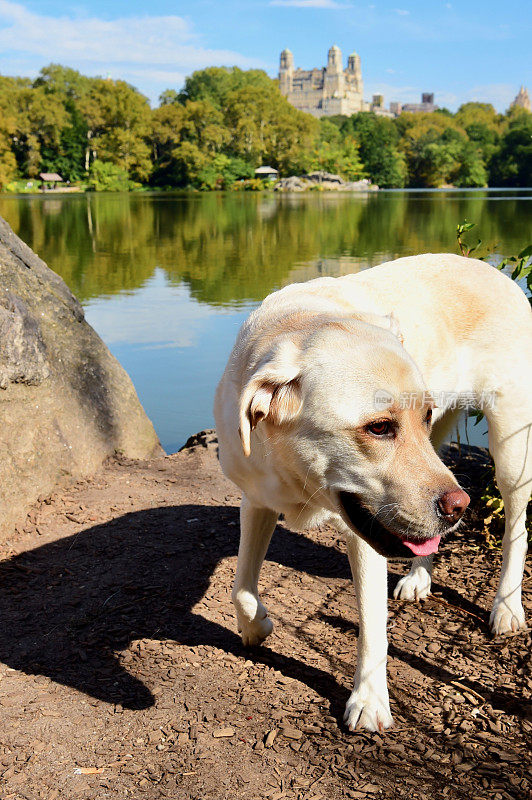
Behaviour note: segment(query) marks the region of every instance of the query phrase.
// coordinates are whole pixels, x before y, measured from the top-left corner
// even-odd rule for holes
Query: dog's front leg
[[[354,730],[357,726],[375,731],[390,727],[393,723],[389,705],[386,670],[387,654],[387,561],[358,536],[349,531],[347,535],[347,548],[356,592],[359,615],[359,632],[357,654],[357,665],[353,691],[347,703],[344,719],[350,729]]]
[[[269,509],[252,505],[244,494],[242,500],[240,514],[240,541],[237,566],[232,596],[237,614],[238,628],[241,633],[243,644],[249,646],[258,644],[270,634],[273,628],[273,624],[267,615],[267,611],[260,600],[258,592],[258,582],[260,569],[267,551],[278,517],[277,513]]]

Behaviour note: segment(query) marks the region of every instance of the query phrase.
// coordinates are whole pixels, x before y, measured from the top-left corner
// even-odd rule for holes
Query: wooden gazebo
[[[43,183],[41,187],[42,191],[54,190],[56,188],[57,184],[63,182],[62,178],[59,174],[55,173],[46,173],[42,172],[39,176]]]
[[[254,170],[255,177],[264,180],[271,181],[275,181],[279,179],[279,171],[269,166],[264,165]]]

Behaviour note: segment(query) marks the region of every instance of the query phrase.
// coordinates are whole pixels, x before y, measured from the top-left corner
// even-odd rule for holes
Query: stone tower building
[[[329,49],[327,67],[308,70],[294,69],[293,53],[289,50],[283,50],[280,57],[279,86],[281,92],[294,107],[318,117],[340,114],[348,115],[369,109],[369,104],[364,102],[360,58],[355,52],[349,56],[347,70],[343,69],[341,50],[335,45]]]
[[[511,104],[511,107],[521,107],[531,112],[532,108],[531,103],[528,91],[524,86],[521,86],[519,92],[514,100]]]

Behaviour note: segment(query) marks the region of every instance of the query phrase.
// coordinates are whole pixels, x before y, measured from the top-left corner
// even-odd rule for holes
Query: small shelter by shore
[[[279,171],[269,166],[263,165],[256,169],[254,173],[256,178],[269,181],[277,181],[279,178]]]
[[[42,172],[39,176],[43,183],[41,187],[42,191],[48,191],[56,189],[57,184],[63,182],[62,178],[59,174],[55,173],[46,173]]]

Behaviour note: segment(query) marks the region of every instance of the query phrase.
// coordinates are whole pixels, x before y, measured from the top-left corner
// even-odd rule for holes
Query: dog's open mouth
[[[381,523],[363,504],[355,494],[341,491],[338,495],[342,508],[347,519],[356,530],[377,552],[388,558],[410,558],[429,555],[437,551],[441,536],[436,536],[424,539],[416,538],[408,538],[392,532]]]

